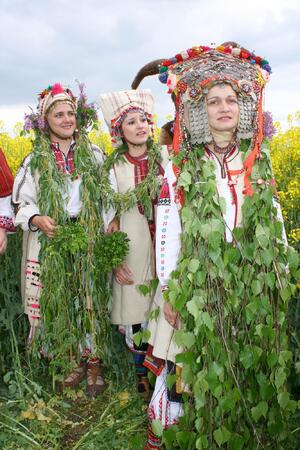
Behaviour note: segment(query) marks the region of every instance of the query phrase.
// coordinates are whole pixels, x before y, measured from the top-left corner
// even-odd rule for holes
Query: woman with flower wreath
[[[7,233],[16,231],[13,222],[13,213],[11,205],[11,195],[13,183],[14,178],[8,165],[4,153],[0,148],[0,254],[5,253],[7,246]]]
[[[120,208],[120,229],[128,234],[130,241],[130,249],[125,261],[121,266],[114,270],[113,285],[113,299],[111,317],[112,323],[121,326],[126,335],[126,343],[133,354],[138,382],[138,391],[147,397],[149,393],[149,384],[143,364],[147,344],[135,345],[133,341],[133,334],[144,329],[148,319],[149,309],[152,299],[152,288],[144,295],[139,288],[140,285],[148,284],[155,278],[154,245],[155,220],[157,196],[160,188],[160,184],[169,156],[169,149],[165,146],[161,147],[154,143],[151,131],[153,112],[154,100],[150,90],[127,90],[118,92],[104,94],[100,95],[100,105],[106,122],[110,130],[115,150],[107,160],[108,168],[113,168],[116,177]]]
[[[162,440],[172,449],[180,443],[180,448],[281,448],[279,443],[286,437],[286,417],[297,406],[287,391],[286,382],[291,354],[288,349],[286,303],[293,291],[286,267],[293,271],[297,265],[295,255],[287,245],[275,189],[266,138],[263,134],[262,94],[271,70],[267,61],[244,49],[229,44],[213,48],[204,46],[193,47],[160,64],[160,79],[176,97],[176,113],[173,146],[175,157],[167,166],[158,205],[156,252],[158,276],[161,288],[153,303],[158,309],[157,319],[150,322],[149,327],[151,334],[148,358],[155,369],[157,380],[148,413],[153,426],[149,428],[147,449],[160,448],[163,430],[169,429]]]
[[[95,107],[88,104],[81,84],[79,100],[75,98],[71,90],[58,83],[47,88],[39,95],[37,112],[26,117],[25,130],[33,129],[35,133],[32,152],[25,158],[16,176],[13,191],[13,200],[16,210],[15,224],[21,226],[24,231],[22,273],[24,306],[30,322],[29,342],[38,342],[39,350],[47,353],[50,359],[50,365],[55,373],[69,370],[69,374],[59,386],[74,388],[87,376],[87,394],[92,397],[102,392],[105,386],[100,370],[100,357],[105,358],[107,339],[106,311],[109,294],[106,277],[99,276],[95,254],[98,236],[106,231],[111,232],[116,230],[112,209],[106,213],[99,175],[99,170],[104,161],[104,156],[99,148],[89,142],[87,130],[97,118]]]

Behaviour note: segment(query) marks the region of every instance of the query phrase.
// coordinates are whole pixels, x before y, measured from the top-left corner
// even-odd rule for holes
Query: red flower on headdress
[[[42,100],[47,94],[48,96],[49,91],[48,87],[47,89],[44,89],[39,95],[39,96]]]
[[[255,56],[254,59],[257,64],[260,64],[262,60],[262,58],[258,56]]]
[[[177,61],[178,62],[182,62],[183,60],[183,58],[181,54],[176,54],[175,57]]]
[[[185,92],[187,88],[187,84],[182,80],[180,80],[177,84],[177,88],[179,92]]]
[[[249,57],[249,53],[247,51],[243,50],[242,50],[240,54],[240,57],[244,59],[247,59]]]
[[[198,55],[197,54],[197,53],[194,48],[191,48],[187,50],[187,52],[190,58],[192,58]]]
[[[51,91],[52,96],[54,96],[61,93],[64,93],[65,91],[61,84],[59,83],[57,83],[53,85]]]

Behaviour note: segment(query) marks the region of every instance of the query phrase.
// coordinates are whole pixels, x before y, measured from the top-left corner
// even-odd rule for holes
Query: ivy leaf
[[[163,430],[163,426],[160,420],[156,419],[151,422],[151,427],[153,432],[155,436],[160,437],[162,436]]]
[[[287,251],[287,255],[289,268],[291,270],[296,270],[299,264],[299,256],[295,249],[291,247],[288,247]]]
[[[240,241],[244,235],[244,229],[240,227],[235,227],[237,228],[234,228],[232,233],[233,233],[234,238],[236,241]]]
[[[279,355],[278,361],[281,366],[285,366],[288,361],[292,360],[292,352],[290,351],[284,350],[286,351],[281,351]]]
[[[193,351],[185,351],[187,352],[178,353],[176,356],[176,363],[188,364],[191,365],[195,360],[195,355]]]
[[[151,292],[156,292],[159,282],[158,278],[155,278],[151,280],[150,283],[150,289],[153,291]]]
[[[172,306],[173,305],[175,310],[177,311],[181,311],[183,308],[186,302],[186,295],[184,293],[180,293],[176,298],[174,302],[172,302]]]
[[[224,369],[220,364],[215,361],[212,364],[211,368],[212,370],[217,376],[220,380],[222,383],[224,380]]]
[[[199,287],[203,285],[206,279],[207,274],[206,273],[205,271],[197,271],[195,278],[198,286],[199,286]]]
[[[250,323],[256,316],[257,308],[255,302],[251,302],[247,304],[245,309],[246,315],[246,320],[247,324],[251,324]]]
[[[181,449],[184,449],[191,448],[191,444],[192,445],[195,438],[195,433],[191,431],[180,431],[176,433],[176,437],[177,441],[179,444]]]
[[[277,397],[279,405],[284,409],[286,409],[290,401],[290,395],[287,391],[280,393]]]
[[[178,429],[177,425],[174,425],[170,426],[163,431],[163,443],[165,444],[166,448],[166,450],[172,450],[174,447],[174,445],[173,445],[176,440],[176,434],[178,430]]]
[[[251,367],[256,365],[263,351],[260,347],[247,345],[241,352],[240,355],[240,360],[245,369],[249,369]]]
[[[204,312],[201,314],[201,318],[203,322],[210,331],[213,331],[214,327],[213,322],[208,312]]]
[[[267,378],[262,374],[260,372],[257,376],[257,378],[259,382],[260,387],[259,388],[260,395],[262,400],[268,401],[271,400],[274,394],[274,387]],[[264,378],[259,380],[259,376],[260,375]]]
[[[183,346],[187,348],[190,348],[195,342],[195,337],[194,333],[190,332],[180,331],[182,330],[178,330],[176,331],[175,332],[175,341],[178,346]]]
[[[157,308],[154,309],[150,312],[149,317],[149,321],[152,320],[157,321],[158,318],[160,313],[160,309],[158,305]]]
[[[139,331],[135,333],[132,338],[134,343],[136,346],[140,346],[142,341],[142,331]]]
[[[208,254],[208,255],[211,259],[216,265],[216,266],[220,267],[221,263],[220,265],[221,260],[219,259],[221,255],[221,249],[219,248],[215,249],[209,249]]]
[[[185,384],[189,384],[188,385],[193,383],[194,375],[192,371],[192,369],[190,365],[184,365],[182,369],[182,379]]]
[[[204,400],[203,407],[205,404],[205,395],[203,398],[203,394],[204,394],[208,391],[209,387],[209,385],[205,377],[206,377],[206,374],[204,370],[203,370],[197,374],[197,381],[195,382],[194,389],[194,393],[196,401],[199,400],[203,399]]]
[[[219,206],[222,213],[225,214],[226,212],[226,202],[225,198],[221,197],[219,197],[218,200],[218,206]]]
[[[258,295],[262,292],[263,286],[263,282],[261,280],[255,279],[257,280],[253,280],[251,284],[251,290],[253,294],[253,295],[257,296]]]
[[[191,184],[191,176],[189,172],[185,171],[183,171],[180,175],[180,176],[178,180],[178,185],[183,187],[184,188],[189,188]]]
[[[266,273],[265,276],[266,284],[270,287],[268,288],[273,289],[275,284],[275,274],[272,272],[268,272],[270,273]]]
[[[266,401],[262,401],[256,406],[251,408],[251,414],[253,418],[255,421],[256,423],[263,415],[266,419],[266,415],[268,410],[268,405]]]
[[[171,390],[173,386],[176,381],[177,377],[177,374],[168,374],[166,378],[166,383],[169,390]]]
[[[220,399],[219,403],[222,408],[225,412],[228,412],[233,410],[235,406],[235,404],[234,399],[226,397],[228,398]]]
[[[198,299],[198,297],[194,296],[191,300],[187,302],[186,307],[189,312],[194,318],[195,320],[198,318],[200,311],[200,307]]]
[[[144,284],[140,284],[139,286],[138,284],[138,289],[143,296],[147,296],[149,293],[149,288],[148,286]]]
[[[260,254],[262,261],[268,268],[273,261],[273,254],[271,250],[269,249],[265,249],[261,251]]]
[[[199,450],[207,449],[209,446],[208,440],[206,436],[199,436],[196,442],[196,449]]]
[[[268,355],[267,357],[268,365],[272,370],[272,366],[273,368],[277,362],[278,358],[277,353],[273,351],[271,351]]]
[[[208,236],[208,242],[210,247],[214,249],[219,249],[220,244],[222,237],[222,235],[217,231],[212,231]]]
[[[196,273],[198,269],[200,264],[199,260],[195,259],[191,259],[191,261],[189,263],[188,268],[190,272],[195,273]]]
[[[143,329],[142,334],[142,341],[143,343],[147,343],[149,340],[151,336],[151,334],[150,330],[146,329]]]
[[[231,438],[229,445],[233,446],[231,447],[229,447],[233,450],[241,450],[245,448],[246,439],[245,436],[242,436],[236,433],[232,435]]]
[[[290,285],[286,286],[285,288],[281,289],[280,290],[280,295],[283,301],[285,302],[290,299],[291,295],[291,292]]]
[[[214,431],[213,436],[219,447],[225,443],[229,441],[231,434],[229,430],[224,426],[223,426],[218,429]]]
[[[228,249],[224,252],[224,261],[225,265],[230,264],[230,263],[237,264],[239,260],[240,256],[240,253],[237,247],[232,247]]]
[[[269,243],[270,236],[270,232],[269,228],[265,227],[264,227],[260,224],[258,224],[256,228],[256,230],[255,235],[259,244],[261,248],[265,249],[268,247]]]
[[[187,207],[183,207],[181,213],[181,219],[183,223],[186,223],[193,219],[193,215],[191,209]]]
[[[275,377],[275,385],[277,389],[278,389],[283,386],[286,381],[286,374],[284,369],[282,368],[280,368],[276,370]]]

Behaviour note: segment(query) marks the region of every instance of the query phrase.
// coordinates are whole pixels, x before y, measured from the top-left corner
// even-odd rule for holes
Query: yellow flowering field
[[[300,111],[293,116],[288,116],[289,129],[283,133],[278,125],[278,132],[271,142],[271,155],[274,173],[277,185],[278,193],[285,221],[286,228],[290,242],[295,245],[299,243],[300,235]]]

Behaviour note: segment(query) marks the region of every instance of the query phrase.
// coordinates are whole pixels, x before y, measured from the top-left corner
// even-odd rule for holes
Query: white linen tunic
[[[120,230],[127,233],[130,240],[129,247],[129,252],[125,261],[133,275],[134,284],[130,285],[120,285],[113,277],[113,300],[111,316],[111,320],[113,324],[124,325],[130,325],[139,324],[147,321],[148,317],[149,309],[152,299],[152,295],[142,295],[137,286],[149,283],[155,276],[154,247],[150,233],[147,218],[139,211],[138,206],[135,206],[128,211],[122,214],[120,218]],[[124,155],[124,159],[114,166],[118,192],[123,193],[135,187],[135,166]],[[169,152],[167,146],[163,146],[161,150],[162,159],[161,164],[163,170],[166,166],[169,158]]]

